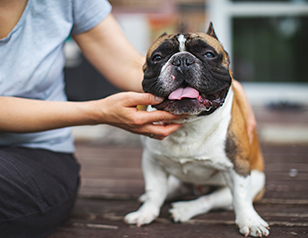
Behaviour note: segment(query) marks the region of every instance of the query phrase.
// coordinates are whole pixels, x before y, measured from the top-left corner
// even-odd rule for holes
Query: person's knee
[[[38,211],[24,215],[20,216],[16,216],[15,218],[9,219],[0,220],[1,237],[10,238],[44,238],[49,235],[53,233],[60,225],[68,219],[74,205],[76,197],[72,197],[62,203],[42,211]]]
[[[20,238],[25,237],[30,238],[41,237],[45,237],[57,228],[61,223],[67,219],[73,207],[78,189],[79,179],[79,166],[74,159],[66,155],[58,157],[52,153],[45,151],[20,150],[6,151],[0,149],[0,225],[1,237],[12,238]]]

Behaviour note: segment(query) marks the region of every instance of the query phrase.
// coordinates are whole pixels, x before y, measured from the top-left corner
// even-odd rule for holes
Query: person
[[[50,0],[46,1],[36,0],[0,0],[0,152],[0,230],[1,237],[35,238],[46,237],[67,219],[74,205],[79,184],[79,173],[80,167],[74,156],[74,146],[70,126],[108,124],[135,133],[161,140],[179,128],[181,124],[164,123],[158,124],[153,122],[169,122],[180,117],[163,111],[146,112],[137,110],[137,105],[152,105],[160,103],[163,99],[142,92],[141,82],[143,77],[142,68],[145,59],[130,45],[111,13],[111,5],[105,0]],[[83,102],[68,102],[65,94],[63,74],[64,62],[63,44],[69,35],[73,36],[86,58],[112,83],[126,92],[118,93],[103,99]],[[255,128],[253,112],[246,115],[252,119],[251,127]],[[235,81],[236,86],[242,90],[241,85]],[[250,105],[247,99],[246,103],[249,110]]]

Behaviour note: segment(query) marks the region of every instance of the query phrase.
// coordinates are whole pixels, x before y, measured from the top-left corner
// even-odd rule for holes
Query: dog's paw
[[[147,193],[145,193],[141,195],[138,197],[138,202],[142,203],[146,201],[148,198]]]
[[[252,214],[245,216],[241,216],[241,218],[236,221],[237,224],[239,228],[239,232],[245,236],[246,237],[249,235],[255,237],[259,237],[266,236],[266,238],[269,234],[269,228],[270,230],[268,223],[266,222],[255,212],[252,216]]]
[[[204,208],[204,204],[202,210],[200,207],[197,203],[197,201],[189,201],[185,202],[177,202],[170,204],[173,206],[172,207],[169,211],[174,222],[184,222],[189,220],[193,217],[202,213],[205,213],[209,210],[205,209]]]
[[[124,221],[128,224],[136,224],[138,228],[142,226],[150,223],[158,217],[159,212],[159,208],[157,208],[153,206],[141,206],[140,209],[134,212],[128,214],[124,217]]]

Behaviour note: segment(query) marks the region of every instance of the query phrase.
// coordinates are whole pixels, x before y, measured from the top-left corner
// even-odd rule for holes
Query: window
[[[233,63],[234,77],[241,81],[276,82],[308,82],[308,66],[307,62],[308,50],[308,17],[270,17],[238,18],[234,17],[232,22],[233,26]]]
[[[231,67],[234,72],[234,77],[241,81],[264,82],[308,82],[308,66],[307,62],[308,48],[308,0],[267,0],[208,0],[207,11],[208,19],[214,23],[214,27],[219,39],[231,56]]]

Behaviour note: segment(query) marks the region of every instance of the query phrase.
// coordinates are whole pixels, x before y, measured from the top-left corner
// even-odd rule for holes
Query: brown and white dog
[[[264,190],[265,180],[263,159],[259,146],[257,134],[254,134],[253,141],[250,145],[247,132],[245,107],[240,95],[232,85],[232,74],[229,68],[229,57],[218,40],[211,23],[207,33],[202,33],[163,35],[152,45],[147,54],[147,60],[144,66],[144,76],[143,85],[144,91],[166,99],[163,103],[155,106],[157,110],[165,110],[175,114],[186,114],[187,118],[182,121],[182,127],[160,142],[144,136],[144,149],[142,161],[142,165],[145,182],[145,193],[141,198],[144,203],[136,212],[129,213],[124,217],[127,223],[139,226],[150,223],[158,216],[161,207],[167,197],[178,192],[182,183],[189,183],[200,185],[217,186],[218,190],[191,201],[173,203],[170,212],[175,222],[184,222],[197,215],[208,212],[213,209],[234,209],[237,226],[241,234],[260,237],[269,235],[269,225],[258,215],[253,206],[253,201],[261,198]]]

